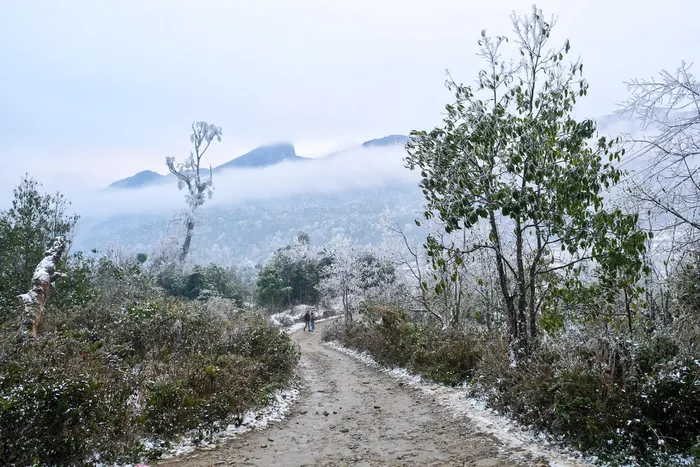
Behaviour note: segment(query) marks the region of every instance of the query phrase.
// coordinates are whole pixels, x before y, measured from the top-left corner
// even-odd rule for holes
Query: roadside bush
[[[604,459],[614,462],[632,456],[656,466],[663,455],[687,454],[697,442],[700,425],[700,361],[690,356],[674,355],[678,348],[665,336],[655,336],[634,342],[629,339],[599,338],[589,331],[588,335],[564,336],[548,341],[530,360],[515,367],[510,367],[506,342],[500,342],[493,346],[479,367],[475,393],[486,397],[491,406],[513,416],[526,425],[563,436],[579,449],[600,455]]]
[[[634,457],[643,465],[670,465],[673,455],[686,455],[698,446],[700,431],[700,359],[695,353],[697,339],[684,330],[686,342],[679,340],[679,332],[671,331],[631,337],[602,327],[571,328],[556,336],[547,336],[528,360],[520,361],[516,367],[510,362],[507,338],[498,334],[486,335],[460,330],[447,330],[410,322],[402,309],[373,305],[363,313],[363,322],[338,323],[328,328],[323,337],[325,341],[337,341],[350,348],[365,351],[382,365],[404,367],[430,380],[450,385],[470,382],[471,395],[485,398],[490,406],[513,417],[525,425],[563,438],[582,451],[594,454],[614,465]]]
[[[366,322],[337,323],[329,327],[323,337],[325,341],[336,340],[349,347],[367,352],[379,363],[389,366],[405,367],[430,380],[450,385],[456,385],[469,381],[479,363],[483,350],[483,339],[475,334],[454,329],[444,330],[430,326],[411,323],[403,309],[396,307],[375,307],[363,313],[367,318]]]
[[[70,310],[48,310],[42,336],[22,342],[16,339],[11,326],[5,326],[0,337],[0,457],[19,464],[84,464],[98,451],[101,460],[135,461],[146,453],[138,440],[146,438],[164,443],[191,429],[201,439],[219,425],[239,421],[244,412],[265,403],[271,392],[286,385],[299,358],[299,352],[288,336],[270,325],[266,316],[254,313],[232,313],[197,302],[179,301],[153,296],[149,301],[133,303],[120,309],[98,303]]]
[[[137,383],[128,365],[103,346],[52,333],[24,343],[12,342],[13,336],[3,334],[0,352],[0,457],[9,464],[24,465],[38,463],[52,465],[81,463],[92,452],[123,453],[134,442],[129,399],[136,390]]]
[[[451,329],[443,331],[433,327],[426,327],[419,333],[417,343],[409,364],[412,370],[434,381],[449,385],[457,385],[471,380],[482,356],[483,350],[483,343],[482,339],[474,335]]]

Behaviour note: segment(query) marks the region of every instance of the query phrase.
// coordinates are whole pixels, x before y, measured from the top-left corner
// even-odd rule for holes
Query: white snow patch
[[[542,457],[548,460],[551,467],[579,467],[595,465],[596,459],[591,457],[587,458],[580,453],[555,445],[543,435],[539,435],[528,429],[488,408],[483,400],[467,397],[466,387],[458,387],[454,388],[427,381],[403,368],[386,368],[375,361],[369,354],[344,347],[337,342],[333,341],[325,343],[325,345],[359,360],[417,389],[454,413],[455,417],[467,417],[481,430],[496,437],[505,447],[518,453],[511,456],[521,456],[526,452],[536,458]]]
[[[290,309],[285,310],[281,312],[270,315],[270,321],[273,325],[283,327],[288,326],[292,322],[301,320],[303,325],[303,318],[306,312],[307,311],[315,313],[316,321],[324,316],[329,314],[329,311],[321,307],[317,307],[312,305],[297,305]]]
[[[291,387],[286,389],[275,391],[272,395],[273,402],[261,409],[248,411],[243,418],[243,423],[239,426],[229,424],[211,435],[211,440],[197,444],[191,435],[185,435],[165,454],[161,456],[161,460],[168,459],[192,452],[197,448],[212,448],[224,441],[232,439],[251,430],[266,428],[270,422],[281,421],[289,413],[294,402],[298,401],[300,393],[297,387]],[[144,445],[148,448],[153,448],[157,446],[153,440],[143,440]],[[148,467],[148,464],[125,464],[118,467]],[[105,464],[98,463],[98,467],[106,467]]]
[[[332,311],[323,308],[310,305],[298,305],[290,309],[270,315],[270,322],[275,326],[282,328],[286,333],[291,334],[304,328],[304,323],[303,318],[307,310],[315,314],[315,323],[319,323],[331,319],[337,318],[339,316],[323,317],[332,314]]]
[[[303,322],[301,323],[296,323],[290,326],[284,328],[284,331],[289,334],[291,334],[298,331],[303,329],[304,328],[304,324]],[[336,319],[342,317],[340,316],[332,316],[327,318],[317,319],[316,318],[315,323],[319,323],[322,322]]]

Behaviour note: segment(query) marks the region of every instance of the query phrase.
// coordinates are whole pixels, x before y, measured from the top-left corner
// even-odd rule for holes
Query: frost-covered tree
[[[495,312],[493,289],[495,284],[488,266],[488,251],[475,252],[472,261],[457,261],[454,256],[450,257],[449,252],[458,249],[468,249],[471,243],[465,231],[456,232],[456,235],[446,234],[443,224],[433,219],[422,223],[421,228],[444,247],[438,252],[445,262],[444,267],[432,269],[430,259],[418,240],[411,240],[390,212],[386,211],[380,222],[384,255],[395,262],[397,273],[401,273],[406,283],[405,292],[409,310],[415,313],[423,314],[425,320],[436,320],[442,328],[457,327],[463,323],[465,319],[472,318],[482,321],[490,328]],[[436,287],[439,283],[445,286]]]
[[[321,260],[325,265],[321,282],[321,288],[326,295],[335,298],[340,298],[347,321],[352,321],[352,315],[360,290],[360,273],[357,262],[358,257],[357,253],[346,236],[337,235],[325,246],[320,254],[326,260]]]
[[[691,66],[683,62],[675,72],[661,71],[657,77],[649,79],[634,79],[626,83],[631,96],[623,105],[626,112],[635,116],[641,121],[643,129],[650,133],[630,140],[640,151],[635,157],[652,154],[651,164],[630,179],[631,193],[635,198],[648,204],[650,208],[669,214],[672,220],[667,227],[671,229],[679,225],[692,228],[697,236],[700,231],[700,166],[698,162],[700,154],[700,83],[691,71]]]
[[[597,136],[595,122],[591,120],[577,121],[571,115],[576,101],[587,94],[588,86],[582,75],[583,65],[579,60],[566,64],[563,59],[570,49],[568,40],[561,48],[549,49],[547,45],[555,19],[548,22],[534,6],[532,14],[523,18],[512,16],[519,62],[509,64],[501,58],[501,46],[507,42],[505,37],[489,37],[482,31],[480,55],[488,65],[479,73],[478,86],[474,88],[449,80],[448,87],[455,92],[455,104],[447,105],[444,125],[429,131],[414,131],[408,145],[407,167],[420,170],[422,178],[420,185],[427,199],[424,218],[439,217],[447,233],[484,227],[488,235],[464,248],[428,236],[427,247],[434,266],[443,272],[481,250],[490,250],[507,316],[512,348],[519,353],[528,354],[537,338],[544,312],[552,312],[553,295],[565,300],[572,298],[569,290],[580,282],[581,265],[594,262],[612,302],[621,288],[634,294],[643,264],[640,258],[646,237],[637,227],[637,216],[605,208],[603,190],[620,181],[621,172],[613,165],[623,152],[615,149],[615,142],[600,138],[590,147],[589,141]],[[446,280],[441,279],[435,286],[438,293],[452,280],[461,280],[457,273]]]
[[[62,194],[43,194],[39,191],[41,184],[26,174],[14,191],[14,196],[10,208],[0,212],[0,318],[6,312],[15,313],[17,306],[17,295],[27,292],[32,284],[32,276],[37,265],[44,257],[45,252],[57,238],[61,236],[70,239],[79,217],[69,213],[70,204]]]
[[[319,253],[319,263],[322,269],[320,287],[323,294],[329,298],[339,298],[347,320],[351,322],[355,310],[360,300],[379,298],[385,301],[393,301],[397,275],[395,267],[386,256],[376,251],[368,249],[359,250],[352,246],[350,239],[343,235],[336,235],[325,245]]]
[[[201,169],[201,161],[213,140],[221,142],[222,128],[206,122],[202,121],[192,124],[192,133],[190,139],[194,147],[189,156],[184,162],[176,164],[175,157],[166,157],[166,164],[170,172],[178,178],[178,189],[187,188],[186,200],[188,207],[185,216],[185,237],[180,255],[180,260],[184,261],[189,253],[196,220],[197,209],[205,202],[207,196],[210,200],[213,195],[213,180],[211,166],[208,177],[203,175]]]

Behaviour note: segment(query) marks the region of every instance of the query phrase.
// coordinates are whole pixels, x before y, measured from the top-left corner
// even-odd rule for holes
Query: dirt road
[[[506,450],[492,437],[481,433],[465,419],[457,418],[440,406],[420,396],[419,391],[409,388],[390,376],[383,374],[348,356],[320,344],[320,331],[325,323],[321,323],[314,335],[300,331],[292,335],[302,349],[300,372],[304,384],[300,400],[285,420],[264,430],[249,432],[212,451],[198,452],[160,464],[176,467],[207,466],[401,466],[405,465],[494,467],[499,466],[536,466],[549,464],[534,459],[514,461]]]

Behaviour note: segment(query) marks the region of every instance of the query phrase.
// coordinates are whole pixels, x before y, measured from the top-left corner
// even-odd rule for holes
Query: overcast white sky
[[[315,156],[347,143],[436,125],[450,96],[443,84],[447,67],[458,81],[473,81],[481,65],[476,55],[480,30],[512,36],[509,13],[528,14],[532,3],[512,0],[471,1],[467,0],[196,0],[42,1],[0,0],[0,157],[4,163],[0,179],[4,191],[27,170],[44,182],[57,173],[71,182],[99,187],[146,168],[163,172],[165,155],[185,156],[189,149],[189,126],[193,120],[205,120],[223,127],[224,141],[211,150],[211,164],[218,165],[258,145],[282,140],[295,143],[301,156]],[[612,112],[625,95],[624,79],[649,76],[664,68],[673,69],[683,60],[694,61],[700,39],[700,3],[695,0],[550,0],[537,2],[537,7],[560,16],[553,40],[571,39],[573,55],[582,55],[592,91],[579,107],[582,114],[594,117]]]

